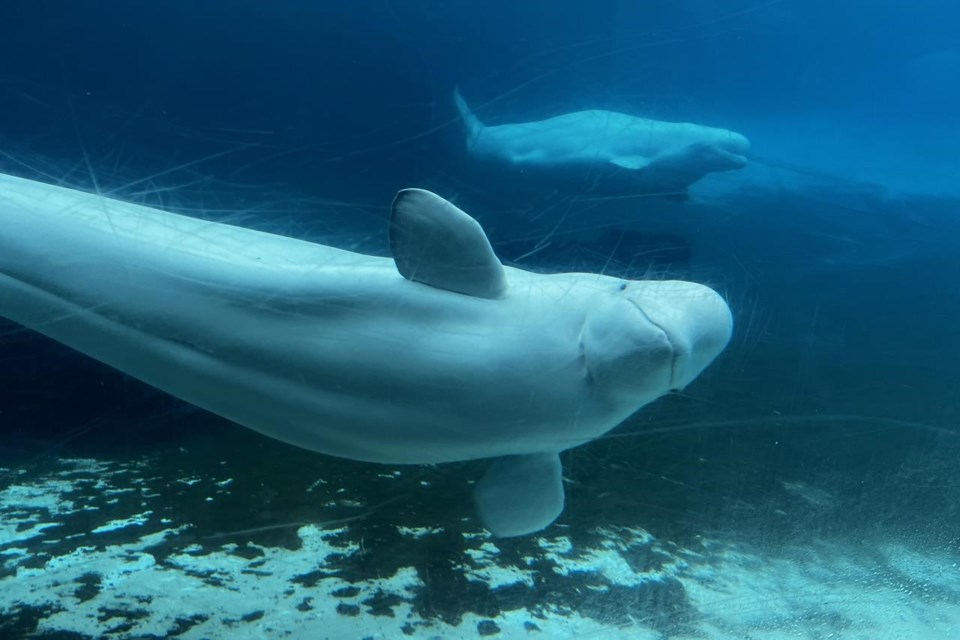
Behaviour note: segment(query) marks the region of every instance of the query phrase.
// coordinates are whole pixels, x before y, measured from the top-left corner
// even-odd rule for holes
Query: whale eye
[[[621,283],[619,286],[619,290],[622,291],[626,289],[627,288],[627,284],[625,283]]]

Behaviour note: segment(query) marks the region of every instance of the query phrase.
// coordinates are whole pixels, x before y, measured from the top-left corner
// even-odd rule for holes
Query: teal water
[[[469,494],[485,462],[395,468],[329,458],[271,441],[190,407],[8,322],[0,331],[0,638],[528,637],[585,638],[954,638],[960,628],[958,435],[960,172],[955,155],[960,71],[951,3],[781,2],[610,2],[519,6],[508,3],[231,4],[230,9],[186,3],[11,4],[0,10],[0,171],[365,252],[386,254],[387,205],[396,189],[418,185],[451,198],[481,221],[501,259],[526,269],[694,279],[714,286],[729,300],[737,326],[731,346],[691,387],[644,409],[606,437],[563,454],[568,507],[555,525],[534,536],[505,540],[490,538],[473,515]],[[614,193],[562,182],[533,185],[522,172],[500,179],[470,159],[452,96],[457,85],[488,124],[522,122],[592,108],[727,127],[751,138],[749,165],[698,180],[683,197]]]

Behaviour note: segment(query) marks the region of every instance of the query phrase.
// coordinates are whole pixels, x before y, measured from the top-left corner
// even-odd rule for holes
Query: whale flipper
[[[483,230],[477,221],[451,203],[431,192],[420,189],[407,189],[399,191],[392,204],[390,228],[390,244],[397,269],[405,278],[441,289],[489,299],[500,298],[506,290],[507,284],[503,266],[495,254]]]
[[[483,524],[490,532],[499,537],[520,536],[538,531],[550,525],[562,512],[564,505],[564,494],[561,463],[557,453],[542,453],[497,458],[477,485],[474,494],[477,511]]]
[[[611,163],[622,168],[630,170],[638,170],[650,165],[651,161],[650,159],[642,156],[623,156],[612,159]]]

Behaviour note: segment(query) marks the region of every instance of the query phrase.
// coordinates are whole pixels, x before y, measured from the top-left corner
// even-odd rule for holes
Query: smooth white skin
[[[734,170],[745,166],[750,144],[745,136],[729,130],[688,123],[665,122],[604,110],[587,110],[565,114],[538,121],[485,126],[477,119],[461,96],[456,93],[455,100],[468,129],[467,149],[475,158],[504,163],[518,169],[587,170],[606,167],[641,173],[656,173],[657,180],[674,181],[684,187],[711,172]]]
[[[431,463],[508,455],[561,451],[600,436],[648,402],[691,381],[726,345],[732,328],[729,310],[721,297],[707,287],[687,282],[632,282],[590,274],[539,275],[507,268],[507,292],[495,301],[454,293],[402,278],[391,259],[367,256],[288,238],[183,216],[0,174],[0,314],[194,404],[270,436],[304,448],[347,458],[387,463]]]

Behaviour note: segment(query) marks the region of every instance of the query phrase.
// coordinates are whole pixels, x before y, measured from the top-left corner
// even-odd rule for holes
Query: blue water
[[[8,3],[0,8],[0,171],[372,253],[386,254],[387,207],[397,189],[418,185],[448,197],[480,220],[503,261],[538,271],[601,271],[632,277],[668,275],[706,282],[727,296],[737,327],[731,347],[683,394],[646,408],[609,437],[571,452],[566,459],[569,507],[549,536],[566,536],[586,566],[595,557],[583,550],[621,548],[634,569],[664,565],[634,534],[642,528],[683,559],[722,571],[731,556],[709,556],[721,545],[747,545],[764,563],[816,556],[826,571],[856,565],[871,575],[843,574],[871,595],[858,601],[842,593],[816,611],[809,602],[704,627],[712,617],[698,590],[707,569],[685,569],[654,588],[616,580],[599,569],[564,575],[533,539],[499,543],[497,566],[536,568],[540,580],[498,589],[466,578],[484,543],[465,497],[482,464],[394,470],[291,450],[183,405],[99,364],[7,323],[0,325],[0,512],[20,532],[58,517],[39,496],[98,508],[62,511],[61,532],[0,538],[0,581],[40,579],[27,571],[88,544],[104,553],[178,524],[195,527],[135,552],[168,569],[190,544],[204,545],[211,575],[229,564],[226,542],[272,563],[276,550],[307,545],[291,524],[336,521],[358,515],[335,499],[373,506],[338,536],[366,551],[295,571],[296,599],[274,584],[256,592],[267,605],[247,611],[202,598],[176,628],[161,593],[146,605],[108,569],[76,570],[80,593],[37,581],[50,598],[0,602],[0,637],[77,632],[78,637],[158,637],[182,628],[183,637],[276,637],[346,620],[371,637],[420,637],[521,637],[537,624],[554,637],[586,637],[550,616],[561,610],[638,637],[957,637],[960,584],[950,580],[960,552],[960,425],[960,159],[960,8],[948,0],[796,1],[382,2]],[[533,190],[491,179],[470,160],[452,96],[456,86],[490,125],[539,119],[585,109],[610,109],[657,119],[703,123],[742,132],[754,145],[746,169],[704,177],[685,198],[615,197],[593,190]],[[111,503],[92,488],[105,469],[126,469],[110,487],[150,486],[149,501]],[[412,591],[378,592],[365,582],[413,566],[422,584]],[[889,584],[901,584],[926,607],[919,623],[882,597]],[[327,605],[323,572],[373,593]],[[155,516],[104,542],[94,528],[139,510]],[[384,609],[396,608],[396,626],[362,626]],[[101,621],[82,624],[54,612],[82,606],[78,616]],[[408,598],[416,618],[407,619],[392,597]],[[253,588],[222,569],[238,593]],[[734,609],[752,598],[727,589]],[[73,477],[87,482],[67,490],[55,480]],[[398,527],[437,529],[417,538]],[[74,472],[71,460],[99,460]],[[326,473],[325,489],[305,490]],[[397,472],[401,487],[377,475]],[[801,588],[783,576],[784,592]]]

